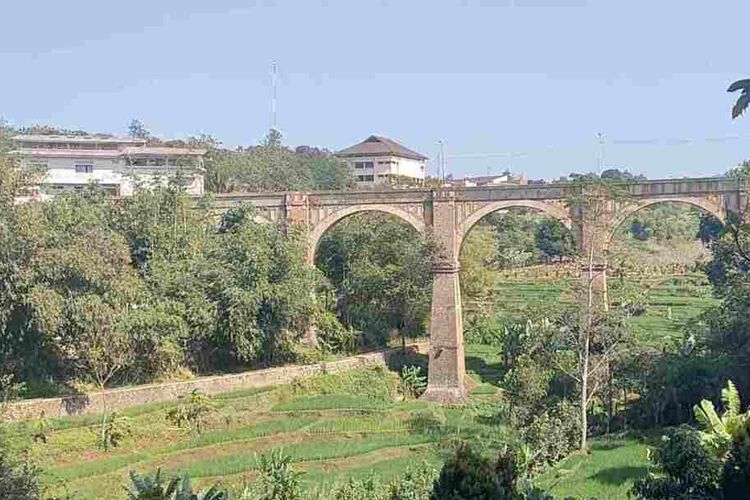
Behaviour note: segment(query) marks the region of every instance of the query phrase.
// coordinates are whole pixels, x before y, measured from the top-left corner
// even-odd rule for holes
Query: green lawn
[[[573,497],[582,498],[595,497],[599,499],[626,499],[634,480],[647,474],[647,445],[641,440],[634,438],[601,438],[592,440],[590,453],[586,454],[578,453],[559,463],[536,479],[535,484],[551,493],[557,498]]]

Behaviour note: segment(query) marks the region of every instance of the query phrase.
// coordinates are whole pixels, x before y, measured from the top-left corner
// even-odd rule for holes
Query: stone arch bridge
[[[463,333],[459,279],[459,254],[463,240],[473,226],[484,216],[499,210],[520,207],[533,209],[559,220],[573,231],[582,259],[586,272],[581,273],[582,279],[592,287],[600,303],[606,307],[606,256],[608,245],[617,227],[640,209],[657,203],[676,202],[697,206],[724,221],[727,213],[741,210],[747,201],[745,184],[729,178],[696,178],[692,179],[636,181],[618,184],[619,196],[598,198],[594,188],[575,184],[556,184],[428,189],[389,190],[379,191],[266,193],[216,195],[216,211],[224,211],[238,204],[249,202],[255,206],[257,217],[261,221],[299,224],[308,229],[307,260],[313,266],[316,249],[323,235],[338,222],[352,214],[371,211],[388,213],[403,220],[422,233],[431,233],[441,251],[433,270],[428,387],[424,399],[445,402],[460,402],[465,399]],[[577,197],[584,199],[601,199],[597,217],[587,216],[581,204],[570,203]]]

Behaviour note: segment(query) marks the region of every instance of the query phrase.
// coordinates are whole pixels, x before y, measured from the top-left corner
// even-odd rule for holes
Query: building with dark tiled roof
[[[382,136],[372,135],[362,142],[337,152],[336,156],[347,162],[353,172],[358,183],[365,184],[398,183],[399,179],[423,181],[426,177],[427,163],[428,157],[407,148],[393,140]]]

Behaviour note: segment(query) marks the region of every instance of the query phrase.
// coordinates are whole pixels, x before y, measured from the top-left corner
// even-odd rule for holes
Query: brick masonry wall
[[[391,356],[400,353],[401,349],[393,349],[362,354],[335,361],[306,365],[291,365],[266,369],[249,371],[237,374],[203,377],[187,381],[141,385],[114,389],[82,395],[54,398],[25,400],[9,404],[4,413],[5,420],[14,421],[39,417],[42,411],[48,417],[60,417],[101,413],[106,402],[106,411],[114,411],[145,404],[174,401],[180,396],[189,393],[196,388],[207,394],[216,394],[244,389],[261,388],[287,383],[297,379],[323,373],[331,373],[350,370],[364,366],[377,364],[386,365]],[[411,345],[410,349],[418,353],[427,353],[430,344],[425,342]]]

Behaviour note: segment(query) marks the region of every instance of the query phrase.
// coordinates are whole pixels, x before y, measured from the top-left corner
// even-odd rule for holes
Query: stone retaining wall
[[[402,349],[393,349],[362,354],[340,360],[309,365],[293,365],[245,372],[236,374],[196,378],[188,381],[143,385],[113,389],[89,394],[55,398],[26,400],[9,404],[5,412],[5,419],[12,421],[39,417],[42,411],[48,417],[60,417],[102,413],[105,401],[107,412],[145,404],[174,401],[180,396],[188,393],[195,389],[199,389],[207,394],[216,394],[244,389],[261,388],[290,382],[298,378],[307,377],[317,374],[344,371],[375,364],[386,365],[390,357],[400,353]],[[426,342],[410,345],[411,352],[426,353],[430,345]]]

